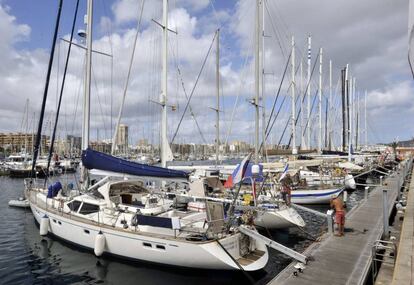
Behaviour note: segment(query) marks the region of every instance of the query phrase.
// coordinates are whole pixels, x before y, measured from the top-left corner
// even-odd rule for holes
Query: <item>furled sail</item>
[[[167,142],[165,147],[166,155],[166,161],[173,161],[174,159],[174,158],[170,145],[166,139],[166,143]]]
[[[112,172],[132,175],[137,176],[149,177],[164,178],[175,178],[186,179],[189,175],[183,171],[175,170],[154,166],[147,165],[134,162],[119,158],[103,153],[88,148],[88,149],[82,152],[82,163],[87,169],[91,170],[93,169]]]

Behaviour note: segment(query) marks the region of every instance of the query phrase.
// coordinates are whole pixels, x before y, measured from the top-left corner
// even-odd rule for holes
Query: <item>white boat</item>
[[[264,195],[259,195],[257,199],[257,203],[255,207],[252,207],[256,214],[254,218],[254,224],[260,227],[270,229],[279,229],[293,227],[304,227],[306,224],[302,217],[298,213],[295,209],[288,206],[281,200],[273,201]],[[231,203],[232,199],[224,197],[226,191],[220,181],[217,177],[198,177],[189,184],[189,190],[184,197],[188,199],[197,199],[200,201],[194,202],[188,202],[189,206],[200,211],[205,211],[205,203],[201,201],[207,200],[218,201],[224,203]],[[243,209],[242,202],[241,200],[237,200],[238,209]],[[244,190],[244,193],[249,192]]]
[[[10,200],[8,203],[9,206],[13,207],[28,208],[30,205],[28,200],[21,197],[19,198],[14,200]]]
[[[269,259],[266,244],[262,239],[254,237],[255,230],[253,226],[248,224],[242,228],[230,217],[224,218],[223,203],[207,202],[207,212],[192,212],[170,209],[170,202],[162,200],[164,196],[152,196],[154,193],[145,188],[143,182],[134,180],[111,181],[119,176],[125,179],[129,176],[162,180],[163,184],[169,179],[174,181],[189,178],[186,173],[165,168],[167,160],[172,153],[167,140],[167,65],[168,1],[163,0],[163,67],[161,104],[163,108],[161,140],[161,167],[139,164],[95,151],[89,148],[90,89],[92,50],[92,25],[87,25],[86,39],[87,47],[85,85],[83,112],[81,189],[62,194],[58,184],[53,184],[50,190],[39,188],[33,183],[26,183],[25,195],[29,200],[31,210],[36,220],[40,225],[40,235],[49,234],[77,245],[94,251],[95,255],[100,256],[106,254],[124,258],[174,266],[209,269],[253,271],[263,269]],[[105,177],[93,185],[89,185],[89,172],[93,170],[106,172]],[[88,0],[87,15],[87,23],[92,23],[92,0]]]
[[[291,202],[297,204],[329,204],[331,199],[336,197],[340,195],[344,190],[343,186],[342,188],[317,189],[311,190],[313,189],[293,190],[291,192]]]
[[[356,188],[356,183],[354,178],[353,175],[349,174],[344,174],[343,176],[337,175],[338,176],[332,175],[322,175],[316,172],[311,171],[307,170],[300,170],[299,175],[300,175],[300,179],[305,179],[308,186],[309,185],[318,185],[322,184],[333,185],[344,185],[347,189],[351,190],[355,190]]]
[[[6,168],[15,169],[23,169],[31,165],[31,156],[28,154],[24,152],[21,152],[23,153],[11,155],[7,157],[6,162],[5,160],[4,165]]]
[[[77,165],[74,160],[66,158],[63,158],[56,162],[56,165],[59,167],[57,168],[62,170],[62,173],[75,173],[77,169]]]
[[[94,251],[96,255],[108,254],[124,258],[176,266],[207,269],[255,271],[263,268],[268,260],[268,252],[265,244],[238,231],[237,227],[232,227],[230,231],[223,230],[224,221],[206,219],[206,214],[198,212],[185,212],[172,209],[160,212],[159,202],[152,206],[142,206],[143,199],[150,192],[145,189],[141,181],[126,181],[107,182],[94,191],[87,194],[71,196],[56,196],[49,199],[47,190],[30,186],[25,190],[30,202],[30,206],[36,220],[40,225],[41,234],[49,233],[62,239]],[[145,209],[147,214],[142,214]]]
[[[266,209],[263,211],[259,211],[254,221],[255,225],[263,228],[272,229],[280,229],[292,227],[304,227],[306,224],[302,217],[298,213],[293,207],[289,207],[285,204],[281,204],[277,205],[273,203],[262,203],[264,204],[259,204],[259,208]]]

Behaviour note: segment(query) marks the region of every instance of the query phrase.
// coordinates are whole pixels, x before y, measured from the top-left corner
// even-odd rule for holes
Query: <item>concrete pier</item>
[[[414,249],[414,169],[413,171],[410,183],[407,202],[400,238],[399,247],[397,255],[393,277],[392,282],[393,285],[408,284],[414,284],[414,263],[413,259]]]
[[[311,261],[307,264],[305,269],[301,273],[293,274],[298,271],[293,267],[297,262],[292,262],[289,266],[273,279],[268,284],[318,284],[322,285],[327,284],[364,284],[371,268],[372,254],[372,247],[375,241],[380,239],[383,235],[383,187],[387,189],[388,216],[390,215],[404,180],[411,168],[412,160],[406,160],[401,163],[401,168],[388,177],[384,179],[384,186],[379,186],[372,190],[367,200],[363,200],[348,213],[346,217],[345,228],[345,237],[337,237],[329,235],[324,235],[321,242],[311,245],[304,253],[311,257]],[[410,255],[410,259],[412,252],[412,246],[411,244]],[[398,282],[394,284],[402,284]]]

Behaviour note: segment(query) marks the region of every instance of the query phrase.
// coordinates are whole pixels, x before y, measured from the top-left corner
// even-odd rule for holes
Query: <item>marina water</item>
[[[175,268],[145,263],[126,261],[109,257],[97,258],[92,252],[80,249],[68,243],[49,237],[41,237],[33,216],[30,209],[11,208],[7,204],[9,200],[22,196],[23,188],[23,179],[14,179],[6,177],[0,177],[0,213],[2,220],[0,227],[0,279],[3,284],[135,284],[193,284],[250,284],[249,278],[241,272],[199,270],[184,268]],[[294,228],[287,230],[261,231],[263,235],[270,236],[275,240],[300,252],[312,243],[313,238],[319,236],[326,228],[324,220],[311,214],[299,211],[308,224],[303,230]],[[290,263],[290,259],[272,249],[269,249],[270,256],[269,261],[265,269],[258,272],[249,273],[249,277],[259,284],[264,284],[274,277]],[[363,191],[357,191],[349,195],[348,208],[350,208],[363,197]],[[75,181],[74,175],[68,175],[55,178],[65,182]],[[326,211],[327,207],[318,207],[319,211]]]

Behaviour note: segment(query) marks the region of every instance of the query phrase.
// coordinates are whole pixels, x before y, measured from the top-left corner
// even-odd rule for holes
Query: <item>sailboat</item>
[[[217,30],[216,35],[216,81],[217,105],[214,111],[216,111],[216,151],[215,156],[208,158],[211,160],[216,160],[216,165],[178,166],[170,166],[170,168],[178,170],[186,170],[193,171],[193,179],[199,179],[199,185],[208,184],[208,179],[216,179],[208,174],[218,172],[222,175],[229,175],[230,178],[232,173],[237,173],[239,165],[219,165],[219,162],[226,158],[219,152],[220,146],[219,128],[220,116],[220,102],[219,97],[220,93],[219,56],[219,40],[220,30]],[[263,197],[263,201],[255,205],[255,209],[257,214],[255,218],[255,225],[266,228],[275,229],[285,228],[297,226],[304,227],[305,223],[299,213],[293,208],[285,204]],[[256,111],[255,124],[256,122],[255,135],[255,161],[258,165],[259,153],[259,94],[263,84],[263,79],[259,77],[264,75],[260,70],[259,66],[263,65],[263,54],[260,56],[261,51],[260,46],[260,40],[263,33],[261,29],[264,5],[261,1],[256,1],[256,30],[255,34],[256,38],[255,69],[255,86],[256,98],[253,100]],[[196,199],[211,199],[207,193],[202,189],[195,194],[191,190],[186,194]],[[227,197],[217,200],[223,202],[228,202]],[[253,167],[249,164],[248,169]]]
[[[356,183],[354,178],[352,174],[343,174],[341,169],[337,168],[334,173],[323,174],[305,169],[299,170],[299,179],[306,181],[306,185],[317,186],[323,184],[332,186],[335,185],[344,185],[347,190],[356,190]]]
[[[238,231],[238,226],[232,226],[227,230],[222,203],[210,204],[207,219],[205,213],[179,210],[171,208],[173,201],[158,193],[154,193],[146,187],[143,179],[114,180],[107,177],[91,186],[85,194],[78,194],[78,190],[69,190],[63,196],[59,185],[54,184],[49,189],[39,188],[32,184],[27,184],[26,195],[29,199],[31,209],[40,227],[40,234],[44,235],[48,233],[82,247],[90,249],[98,256],[105,254],[131,259],[176,266],[197,268],[253,271],[261,269],[267,264],[268,252],[265,244]],[[89,149],[83,153],[82,161],[85,167],[103,171],[109,171],[124,176],[132,175],[136,177],[152,177],[175,180],[185,178],[185,173],[154,166],[142,165],[94,151]]]
[[[136,163],[94,151],[89,148],[89,123],[92,35],[92,0],[88,0],[87,13],[87,58],[82,145],[82,189],[75,190],[63,186],[57,182],[51,185],[47,189],[37,186],[34,180],[25,180],[25,193],[29,200],[31,210],[36,220],[40,225],[40,235],[49,234],[77,245],[94,251],[95,255],[113,255],[118,257],[168,265],[195,268],[253,271],[262,269],[268,261],[268,253],[265,242],[242,232],[231,217],[224,218],[223,203],[208,203],[207,213],[184,211],[170,208],[171,202],[161,194],[157,194],[146,186],[143,179],[148,177],[163,180],[179,180],[188,177],[185,172]],[[168,0],[163,0],[164,55],[163,60],[163,75],[166,76],[167,30],[167,20]],[[163,100],[164,105],[162,130],[164,143],[166,138],[166,78],[163,78]],[[106,176],[94,184],[89,186],[89,172],[93,170],[99,171]],[[168,154],[167,146],[162,144],[162,163],[164,167]],[[248,224],[243,227],[255,231],[253,226]]]
[[[332,188],[328,188],[322,189],[318,186],[316,187],[308,187],[305,189],[293,189],[291,192],[291,202],[297,204],[329,204],[330,200],[339,196],[345,189],[344,187]]]

